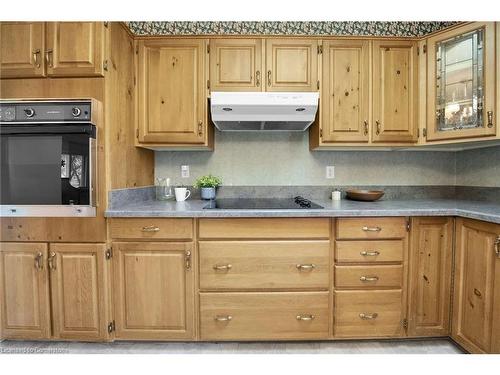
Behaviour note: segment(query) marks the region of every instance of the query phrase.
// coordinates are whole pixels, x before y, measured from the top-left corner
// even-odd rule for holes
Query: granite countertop
[[[314,200],[314,202],[324,207],[324,209],[258,210],[243,210],[203,209],[208,201],[196,200],[189,200],[184,202],[162,201],[149,200],[127,204],[107,210],[105,216],[110,217],[352,217],[385,216],[456,216],[487,221],[494,223],[500,223],[500,204],[496,203],[475,201],[440,199],[429,199],[427,200],[384,200],[376,202],[358,202],[346,200],[336,201]]]

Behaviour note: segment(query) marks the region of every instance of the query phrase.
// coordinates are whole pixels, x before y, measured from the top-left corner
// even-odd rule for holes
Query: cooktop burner
[[[224,198],[211,201],[203,208],[206,209],[323,209],[323,207],[310,201],[310,200],[309,200],[299,196],[290,199],[278,198],[261,198],[257,199],[239,198]]]

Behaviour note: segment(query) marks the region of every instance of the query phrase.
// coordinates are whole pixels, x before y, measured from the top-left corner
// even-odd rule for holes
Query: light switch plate
[[[326,178],[329,179],[334,179],[335,177],[335,171],[334,166],[326,166]]]
[[[190,169],[188,165],[182,165],[181,168],[181,177],[184,178],[189,178],[190,176]]]

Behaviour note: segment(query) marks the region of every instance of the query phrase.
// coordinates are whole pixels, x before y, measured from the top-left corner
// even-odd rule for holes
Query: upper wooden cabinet
[[[428,56],[427,101],[428,105],[427,122],[427,140],[431,141],[488,136],[496,135],[495,112],[495,24],[491,22],[478,23],[476,22],[429,38],[427,42]]]
[[[47,28],[46,54],[47,72],[48,76],[76,77],[81,76],[102,76],[104,67],[104,49],[105,27],[103,22],[51,22],[46,24]]]
[[[41,22],[2,22],[0,25],[0,78],[23,77],[39,77],[45,75],[45,66],[44,62],[45,50],[45,24]]]
[[[477,353],[500,353],[500,323],[497,317],[500,313],[500,226],[493,224],[477,221],[458,218],[457,223],[454,292],[452,338],[469,351]]]
[[[322,69],[321,107],[320,112],[322,128],[321,138],[323,142],[369,142],[369,91],[370,87],[369,66],[369,41],[347,40],[329,40],[323,42]]]
[[[417,46],[415,41],[373,41],[373,117],[372,136],[374,142],[395,142],[408,143],[417,141],[417,100],[418,96],[417,83],[418,76],[417,65]]]
[[[318,41],[314,39],[292,39],[266,39],[266,91],[317,91],[319,82],[318,79]]]
[[[0,301],[2,325],[0,337],[4,339],[10,338],[17,339],[50,339],[50,305],[48,273],[46,264],[48,253],[47,244],[39,243],[0,243]]]
[[[262,76],[264,71],[262,55],[262,51],[263,39],[212,39],[210,43],[210,89],[213,91],[260,91],[265,87]]]
[[[206,146],[209,142],[209,129],[207,118],[207,92],[206,88],[207,40],[201,39],[178,39],[174,40],[148,40],[139,42],[138,75],[139,103],[138,107],[139,127],[139,143],[151,144],[155,143],[180,146],[191,145]]]

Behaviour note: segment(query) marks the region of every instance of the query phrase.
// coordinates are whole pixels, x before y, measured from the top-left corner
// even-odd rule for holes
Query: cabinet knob
[[[159,232],[160,230],[160,228],[156,226],[152,225],[150,226],[146,226],[142,227],[141,231],[144,232]]]
[[[311,321],[315,319],[315,316],[311,314],[300,314],[302,315],[297,315],[296,318],[299,321]]]
[[[360,313],[359,315],[360,319],[365,320],[373,320],[377,318],[378,317],[378,313]]]
[[[259,87],[260,87],[260,71],[256,71],[256,86]]]
[[[32,51],[33,55],[33,64],[34,64],[36,68],[40,68],[40,53],[41,53],[40,49],[36,49]]]
[[[55,252],[51,252],[48,258],[48,265],[50,270],[55,271],[57,268],[55,260],[56,260],[56,254]]]
[[[38,252],[35,258],[35,268],[40,271],[41,270],[43,269],[43,254],[42,252]]]
[[[383,229],[380,227],[373,227],[363,226],[362,229],[363,231],[368,232],[379,232]]]
[[[227,322],[231,321],[233,317],[230,315],[217,315],[214,319],[215,321],[222,322]]]
[[[316,267],[316,265],[314,264],[297,264],[296,267],[299,271],[311,271],[315,269]]]
[[[488,120],[487,126],[488,128],[492,128],[493,126],[493,111],[487,111],[487,122]]]
[[[214,265],[213,268],[214,270],[219,271],[229,271],[232,267],[232,265],[230,264],[226,264],[224,265]]]
[[[381,131],[381,124],[377,119],[376,124],[376,134],[379,135],[380,135]]]
[[[500,234],[496,239],[494,243],[495,252],[496,256],[500,258]]]
[[[376,256],[380,255],[380,252],[378,251],[362,251],[361,250],[360,255],[365,256]]]
[[[203,134],[203,122],[200,120],[198,123],[198,135],[201,137]]]
[[[364,122],[364,135],[368,135],[368,122],[366,119]]]
[[[272,75],[271,70],[268,70],[267,75],[268,82],[268,86],[270,87],[272,83]]]
[[[360,281],[365,282],[375,282],[379,280],[379,277],[377,276],[361,276],[360,279]]]

